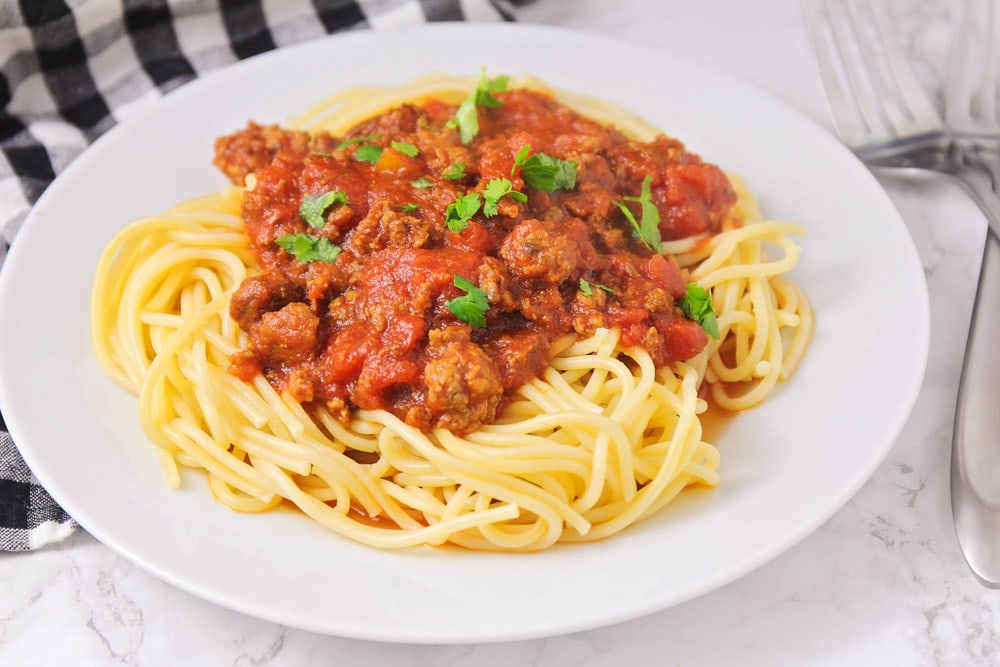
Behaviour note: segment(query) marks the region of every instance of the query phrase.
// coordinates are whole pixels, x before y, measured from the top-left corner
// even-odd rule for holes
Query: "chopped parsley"
[[[458,275],[454,275],[454,285],[465,292],[465,294],[445,302],[446,307],[460,320],[475,327],[482,327],[486,325],[485,312],[490,308],[485,292],[467,279]]]
[[[633,213],[624,202],[616,201],[614,202],[626,217],[636,235],[647,247],[658,252],[662,252],[662,241],[659,227],[660,217],[658,209],[653,202],[650,188],[652,177],[648,175],[643,179],[640,197],[630,196],[624,196],[623,200],[639,202],[641,207],[641,216],[638,222]]]
[[[318,229],[324,227],[326,223],[324,213],[334,204],[347,205],[347,195],[341,190],[332,190],[318,194],[308,194],[303,197],[300,206],[300,217],[311,227]]]
[[[524,144],[516,155],[511,169],[510,174],[513,175],[517,167],[522,166],[529,154],[532,147],[528,144]]]
[[[410,157],[415,157],[419,154],[419,150],[417,146],[411,143],[407,142],[392,141],[390,145],[393,149]]]
[[[383,148],[370,143],[382,137],[382,134],[376,133],[343,141],[336,146],[334,150],[339,150],[349,146],[355,145],[359,146],[354,154],[354,158],[359,161],[373,163],[377,162],[383,152]]]
[[[408,213],[414,212],[420,209],[420,205],[413,203],[408,203],[398,206],[399,210],[403,212]]]
[[[465,97],[458,107],[453,117],[448,123],[448,127],[458,128],[461,142],[466,145],[478,134],[479,128],[477,107],[498,107],[504,104],[493,94],[507,90],[508,77],[502,75],[492,79],[486,79],[485,68],[481,68],[481,75],[476,87]]]
[[[354,154],[355,160],[362,162],[374,163],[378,161],[383,152],[383,148],[374,144],[364,144],[357,148]]]
[[[686,296],[680,300],[679,305],[687,318],[698,323],[712,339],[719,340],[720,336],[719,326],[710,293],[699,285],[693,282],[686,285]]]
[[[312,234],[302,232],[298,233],[282,235],[275,239],[275,243],[292,255],[299,261],[305,263],[316,261],[328,263],[333,263],[341,252],[341,248],[333,243],[326,237],[318,237]]]
[[[421,177],[409,183],[413,187],[422,189],[432,187],[432,183],[425,177]]]
[[[458,198],[454,203],[447,205],[445,223],[448,229],[454,232],[460,232],[467,228],[470,220],[478,211],[481,205],[481,200],[478,192],[473,192]]]
[[[334,148],[334,150],[339,150],[346,147],[357,144],[364,144],[378,139],[382,137],[382,134],[372,134],[367,136],[357,137],[343,141]]]
[[[466,176],[465,170],[466,164],[463,162],[456,162],[449,165],[448,169],[442,174],[442,177],[447,179],[454,180],[460,179]]]
[[[557,189],[572,190],[575,186],[576,182],[577,162],[559,159],[544,153],[535,153],[529,157],[530,145],[525,144],[516,155],[512,173],[516,167],[521,167],[521,175],[526,185],[537,191],[551,192]]]
[[[580,278],[579,285],[580,291],[585,297],[592,298],[593,296],[593,288],[595,287],[608,293],[614,295],[616,294],[615,290],[602,284],[591,283],[583,278]]]
[[[523,202],[527,201],[527,196],[520,192],[513,189],[513,186],[510,180],[501,177],[490,180],[487,184],[483,192],[484,201],[483,208],[484,215],[491,217],[497,214],[499,201],[505,196],[509,196],[516,201]]]

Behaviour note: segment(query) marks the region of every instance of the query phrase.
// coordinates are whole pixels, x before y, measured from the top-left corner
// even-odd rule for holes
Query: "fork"
[[[994,343],[995,332],[1000,331],[1000,309],[995,307],[997,285],[1000,280],[1000,243],[994,234],[988,234],[957,399],[952,456],[952,504],[957,534],[966,559],[976,576],[987,585],[1000,586],[997,578],[1000,538],[999,500],[1000,460],[986,444],[1000,431],[1000,415],[993,392],[1000,367]],[[990,175],[994,192],[1000,190],[1000,129],[996,110],[998,37],[1000,30],[994,1],[967,1],[959,36],[952,51],[946,88],[946,122],[954,130],[956,143],[972,165]],[[972,75],[980,63],[983,67],[977,83]],[[971,104],[961,105],[960,100],[969,100]]]
[[[993,232],[1000,236],[1000,199],[992,187],[992,180],[983,173],[982,164],[968,157],[969,144],[990,135],[985,121],[972,117],[972,88],[964,76],[958,85],[949,84],[948,123],[942,118],[916,75],[884,5],[879,1],[843,0],[806,0],[805,13],[834,125],[843,142],[870,167],[914,176],[920,173],[946,176],[966,191],[983,212]],[[955,38],[956,54],[968,43],[965,38],[974,31],[975,21],[967,17]],[[969,62],[969,55],[959,54],[952,58],[952,64]],[[994,125],[995,137],[1000,140],[1000,125]],[[951,126],[952,121],[962,123],[958,129]],[[957,143],[959,133],[966,141]],[[950,73],[958,70],[955,64]]]
[[[996,44],[995,15],[992,0],[985,0],[986,23],[980,20],[985,6],[978,0],[967,0],[964,17],[955,36],[945,89],[946,115],[942,118],[915,73],[885,7],[878,2],[855,0],[808,0],[804,10],[833,122],[843,142],[872,169],[897,171],[903,175],[944,175],[963,188],[984,213],[989,225],[956,404],[951,463],[951,499],[957,539],[970,569],[985,586],[1000,587],[1000,448],[995,441],[1000,430],[1000,354],[992,340],[1000,329],[1000,161],[1000,125],[996,117]],[[970,74],[976,62],[986,63],[977,83]],[[982,53],[980,27],[985,27],[985,60],[974,57]]]

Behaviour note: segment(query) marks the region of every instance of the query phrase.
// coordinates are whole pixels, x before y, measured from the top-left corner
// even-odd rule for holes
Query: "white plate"
[[[474,642],[554,635],[614,623],[677,604],[734,580],[789,548],[837,511],[866,481],[895,442],[921,385],[928,347],[929,316],[925,282],[915,249],[895,208],[867,170],[823,129],[752,87],[702,66],[666,54],[590,35],[530,26],[439,25],[393,33],[367,31],[338,36],[258,57],[187,85],[147,112],[110,132],[68,167],[33,209],[0,273],[0,406],[26,461],[54,497],[96,538],[165,580],[221,605],[290,626],[350,637],[407,642]],[[681,139],[706,159],[743,174],[758,194],[765,215],[800,221],[810,230],[794,278],[809,295],[817,313],[816,335],[800,372],[762,407],[733,419],[720,439],[722,484],[712,491],[690,493],[655,518],[603,542],[526,555],[468,553],[455,549],[380,552],[348,542],[290,511],[259,515],[235,514],[213,501],[201,478],[191,475],[180,492],[166,489],[156,457],[137,424],[136,401],[105,378],[94,359],[88,334],[89,293],[98,256],[113,233],[130,221],[225,184],[211,164],[213,138],[243,126],[247,120],[280,121],[328,93],[353,84],[398,83],[432,71],[477,75],[481,64],[491,73],[534,74],[559,87],[619,102]]]

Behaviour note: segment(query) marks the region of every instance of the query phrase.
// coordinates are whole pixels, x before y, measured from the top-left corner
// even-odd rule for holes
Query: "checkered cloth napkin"
[[[130,115],[142,111],[161,96],[206,72],[263,52],[345,30],[388,27],[432,21],[513,21],[515,8],[533,0],[175,0],[0,0],[0,271],[7,250],[32,205],[62,169],[99,136]],[[77,526],[38,483],[24,463],[4,423],[0,405],[0,551],[28,551],[56,542],[73,533]]]

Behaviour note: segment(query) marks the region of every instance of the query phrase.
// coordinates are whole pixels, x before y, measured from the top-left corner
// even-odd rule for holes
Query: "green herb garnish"
[[[638,222],[633,213],[624,202],[614,201],[628,220],[636,235],[647,247],[658,252],[662,252],[662,241],[659,226],[660,218],[659,211],[653,202],[650,188],[652,177],[648,175],[643,179],[640,197],[630,196],[624,196],[623,200],[639,202],[641,207],[641,218]]]
[[[719,326],[710,293],[699,285],[693,282],[686,285],[686,296],[680,300],[679,305],[687,318],[698,323],[712,339],[719,340],[720,336]]]
[[[449,165],[448,169],[442,174],[442,177],[447,179],[454,180],[460,179],[466,176],[465,170],[466,164],[463,162],[456,162]]]
[[[484,201],[483,208],[484,215],[491,217],[497,214],[499,201],[505,196],[509,196],[516,201],[523,202],[527,201],[527,196],[520,192],[513,189],[513,186],[510,180],[501,177],[490,180],[487,184],[483,192]]]
[[[481,205],[480,195],[476,191],[458,198],[454,203],[447,205],[445,223],[448,229],[454,232],[460,232],[467,228],[470,220],[478,211]]]
[[[334,150],[339,150],[348,146],[367,143],[378,139],[382,137],[382,134],[377,133],[375,134],[354,138],[343,141],[334,148]]]
[[[509,174],[513,175],[518,167],[523,165],[530,152],[531,148],[530,144],[524,144],[515,156],[514,163]]]
[[[363,162],[374,163],[378,161],[383,152],[383,148],[374,144],[365,144],[359,147],[358,147],[354,154],[355,160]]]
[[[420,205],[413,203],[408,203],[398,206],[399,210],[403,212],[408,213],[414,212],[420,209]]]
[[[445,302],[446,307],[460,320],[476,327],[482,327],[486,325],[485,312],[490,308],[485,292],[476,286],[470,280],[458,275],[454,275],[454,285],[465,292],[465,294]]]
[[[333,243],[326,237],[318,237],[308,233],[301,232],[299,233],[282,235],[275,239],[275,243],[292,255],[299,261],[305,263],[316,261],[328,263],[333,263],[341,252],[341,248]]]
[[[410,157],[415,157],[419,154],[419,150],[417,146],[408,142],[404,142],[392,141],[390,145],[394,149]]]
[[[432,183],[425,177],[421,177],[409,183],[412,187],[422,189],[432,187]]]
[[[594,284],[580,277],[579,285],[581,293],[586,297],[591,298],[593,297],[593,292],[592,288],[595,287],[608,293],[614,295],[616,294],[615,290],[602,284]]]
[[[466,145],[478,134],[479,126],[477,111],[477,107],[500,107],[503,103],[493,94],[507,90],[508,77],[502,75],[492,79],[487,79],[484,66],[481,70],[481,75],[476,87],[465,97],[456,110],[454,117],[447,123],[448,127],[458,128],[461,142]]]
[[[327,209],[336,204],[344,205],[348,204],[346,194],[341,190],[333,190],[318,194],[308,194],[303,197],[300,206],[300,217],[311,227],[318,229],[324,227],[326,223],[324,215]]]
[[[528,157],[530,146],[525,144],[520,150],[515,158],[514,168],[520,167],[522,177],[526,185],[535,190],[549,192],[559,189],[571,190],[575,187],[576,181],[577,162],[559,159],[544,153],[536,153]]]

